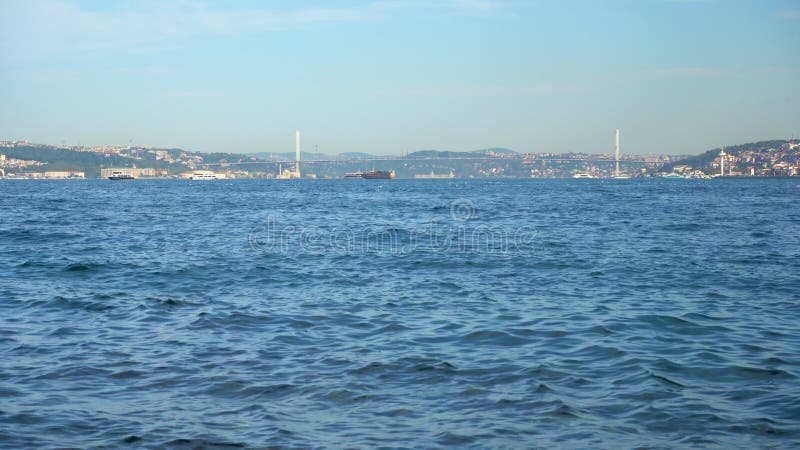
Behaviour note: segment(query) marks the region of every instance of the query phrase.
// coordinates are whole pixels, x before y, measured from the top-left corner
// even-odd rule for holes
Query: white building
[[[83,171],[46,171],[43,176],[44,178],[55,179],[78,178],[85,178],[85,175]]]

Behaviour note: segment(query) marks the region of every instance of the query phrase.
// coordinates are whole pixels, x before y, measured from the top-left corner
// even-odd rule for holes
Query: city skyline
[[[800,89],[800,66],[790,56],[800,43],[800,5],[796,2],[634,1],[556,3],[504,1],[246,2],[181,2],[164,7],[159,2],[79,2],[50,0],[0,4],[9,25],[0,31],[0,83],[0,139],[88,145],[135,145],[229,152],[292,151],[294,129],[303,130],[305,151],[395,154],[423,149],[456,150],[503,147],[522,152],[614,152],[614,129],[622,130],[622,154],[692,154],[723,145],[800,135],[800,115],[791,95]]]

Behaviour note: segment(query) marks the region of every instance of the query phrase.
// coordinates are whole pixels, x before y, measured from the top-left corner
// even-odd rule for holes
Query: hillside
[[[488,148],[471,151],[460,151],[420,150],[408,154],[407,158],[440,158],[444,159],[451,158],[476,158],[488,156],[493,157],[512,156],[518,154],[515,151],[504,148]],[[378,155],[362,152],[345,152],[334,155],[330,154],[301,151],[301,160],[327,160],[332,161],[357,160],[383,158],[399,158],[394,155]],[[291,161],[296,157],[294,152],[289,151],[287,152],[259,152],[249,153],[246,155],[269,161],[272,160]]]
[[[87,177],[99,177],[100,169],[104,167],[130,167],[135,164],[139,167],[150,167],[160,169],[168,168],[169,164],[162,161],[150,161],[135,159],[127,156],[78,151],[48,146],[28,145],[0,149],[0,153],[5,154],[7,159],[14,158],[22,160],[31,160],[45,163],[36,167],[36,171],[54,171],[67,170],[84,171]]]
[[[470,158],[493,157],[501,157],[518,155],[518,153],[512,150],[504,148],[489,148],[470,151],[452,151],[428,150],[421,150],[408,154],[408,158],[424,158],[428,159],[435,158],[440,158],[444,159],[453,158]]]
[[[770,140],[725,147],[727,174],[729,170],[749,175],[749,169],[753,168],[753,172],[766,172],[758,174],[767,175],[781,175],[780,170],[782,163],[789,165],[796,165],[800,159],[800,140]],[[716,173],[719,169],[720,148],[715,148],[698,155],[692,156],[665,164],[659,169],[663,172],[672,172],[676,166],[688,166],[709,174]],[[775,165],[778,165],[778,173],[775,172]]]
[[[286,152],[259,152],[249,153],[245,156],[254,157],[266,161],[293,161],[295,158],[295,152],[291,151]],[[329,160],[336,159],[336,157],[328,154],[312,152],[301,151],[301,160]]]
[[[170,173],[179,173],[201,164],[240,163],[253,162],[258,160],[241,154],[221,153],[203,153],[187,151],[179,149],[156,149],[136,147],[120,147],[72,148],[30,143],[4,143],[0,150],[7,160],[20,160],[34,162],[28,166],[7,167],[6,171],[13,173],[32,171],[40,172],[53,171],[83,171],[88,179],[99,177],[101,168],[117,167],[122,168],[151,168]]]

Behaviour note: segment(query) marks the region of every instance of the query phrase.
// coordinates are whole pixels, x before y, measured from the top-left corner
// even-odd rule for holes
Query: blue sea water
[[[800,180],[723,180],[384,180],[72,181],[0,180],[0,447],[5,448],[547,448],[798,448],[800,440]]]

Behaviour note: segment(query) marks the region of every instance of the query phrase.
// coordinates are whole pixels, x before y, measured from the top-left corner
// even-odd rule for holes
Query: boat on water
[[[712,177],[699,170],[695,170],[695,171],[689,173],[685,175],[684,174],[684,178],[691,179],[711,179]]]
[[[121,171],[113,171],[111,175],[107,178],[110,180],[133,180],[134,178],[130,173]]]
[[[682,179],[686,178],[684,176],[673,172],[662,176],[662,178],[667,179]]]
[[[590,178],[595,178],[594,176],[587,172],[578,172],[573,175],[573,178],[579,179]]]
[[[199,180],[203,181],[210,180],[216,180],[217,178],[216,174],[211,171],[207,171],[203,170],[205,171],[195,171],[190,178],[192,180]]]
[[[344,178],[352,178],[375,179],[393,179],[397,177],[394,171],[384,171],[372,170],[365,172],[353,172],[345,174]]]
[[[362,174],[362,178],[367,179],[392,179],[396,178],[395,171],[382,171],[372,170]]]

